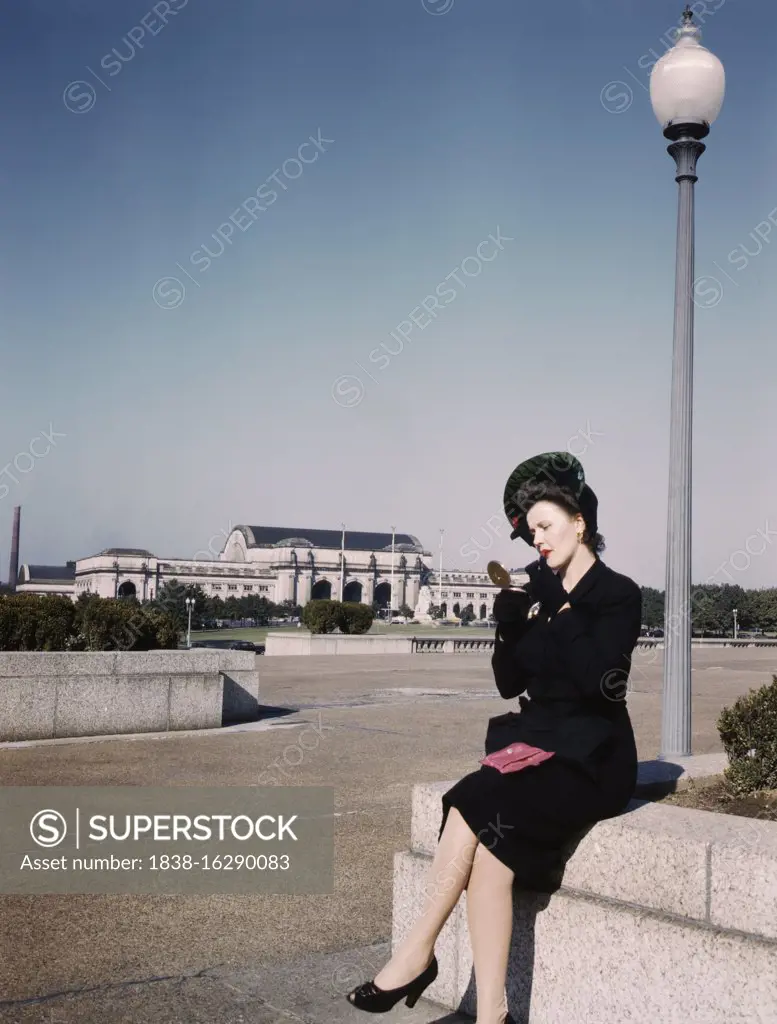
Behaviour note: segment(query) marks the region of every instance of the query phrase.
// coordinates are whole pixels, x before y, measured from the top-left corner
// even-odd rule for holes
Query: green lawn
[[[493,628],[477,627],[439,626],[416,624],[390,626],[383,622],[374,622],[368,633],[375,634],[410,635],[463,637],[475,636],[485,638],[493,638]],[[269,632],[297,632],[297,627],[292,625],[283,627],[252,627],[204,631],[191,631],[192,642],[215,639],[226,640],[239,639],[257,643],[264,643]]]

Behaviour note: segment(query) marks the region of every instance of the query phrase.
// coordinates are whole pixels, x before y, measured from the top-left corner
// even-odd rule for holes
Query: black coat
[[[597,778],[600,774],[603,748],[611,745],[619,730],[630,729],[625,702],[631,657],[641,630],[641,590],[633,580],[609,568],[598,558],[566,598],[571,607],[551,617],[542,613],[519,628],[498,626],[492,663],[496,684],[501,696],[508,699],[527,693],[529,700],[521,698],[522,715],[508,715],[489,732],[487,752],[497,749],[503,735],[506,743],[519,740],[557,753]],[[503,730],[511,725],[510,735]]]
[[[637,776],[637,750],[625,700],[632,653],[641,629],[641,591],[633,580],[608,568],[598,557],[567,597],[570,607],[552,617],[543,612],[522,625],[498,626],[492,663],[497,689],[504,699],[519,698],[521,713],[512,712],[490,719],[484,752],[489,753],[519,740],[555,753],[555,757],[521,771],[503,774],[486,765],[464,777],[443,795],[442,833],[450,807],[456,807],[483,844],[512,870],[520,888],[551,893],[559,887],[568,845],[597,821],[620,814],[632,797]]]

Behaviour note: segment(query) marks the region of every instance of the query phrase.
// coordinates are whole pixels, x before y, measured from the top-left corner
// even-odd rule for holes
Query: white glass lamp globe
[[[686,12],[684,25],[679,29],[676,44],[654,65],[650,79],[650,97],[655,115],[664,129],[670,124],[693,123],[712,124],[721,110],[725,91],[725,73],[721,61],[700,43],[701,34],[699,28],[690,22],[690,11]]]

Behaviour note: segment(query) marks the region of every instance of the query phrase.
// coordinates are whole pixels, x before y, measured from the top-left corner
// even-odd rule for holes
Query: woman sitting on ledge
[[[500,754],[445,792],[438,845],[425,888],[425,904],[418,919],[379,974],[347,995],[352,1005],[369,1012],[385,1012],[403,997],[411,1007],[437,975],[435,941],[464,889],[477,992],[477,1024],[514,1024],[506,1006],[505,988],[513,918],[513,888],[551,894],[559,889],[569,845],[596,822],[621,814],[632,797],[637,779],[637,750],[625,699],[632,654],[641,629],[641,590],[633,580],[609,568],[598,558],[605,545],[597,529],[597,500],[578,461],[566,453],[546,453],[520,464],[508,479],[503,502],[513,533],[538,551],[540,558],[526,568],[530,581],[526,590],[502,590],[493,604],[497,627],[492,664],[498,693],[505,699],[519,697],[521,711],[490,719],[485,754]]]

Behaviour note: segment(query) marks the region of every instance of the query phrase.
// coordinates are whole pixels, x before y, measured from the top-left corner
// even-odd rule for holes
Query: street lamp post
[[[738,633],[738,622],[737,618],[738,614],[738,609],[734,608],[733,611],[733,639],[736,640]]]
[[[670,144],[666,149],[677,163],[678,205],[670,437],[666,570],[665,638],[661,758],[684,756],[691,754],[691,643],[690,598],[691,573],[692,397],[694,305],[694,189],[697,161],[706,148],[702,141],[721,109],[725,90],[725,75],[721,61],[700,44],[700,33],[689,5],[685,8],[675,45],[653,66],[650,82],[651,104]]]
[[[396,530],[395,526],[392,526],[392,553],[391,576],[391,589],[390,596],[388,620],[390,624],[394,608],[395,603],[394,590],[395,555],[395,534]]]
[[[187,642],[187,648],[191,648],[191,628],[192,614],[195,603],[195,598],[191,597],[186,597],[185,602],[188,613]]]
[[[345,539],[345,524],[341,523],[341,555],[340,588],[340,595],[339,599],[342,604],[344,592],[344,561]]]

